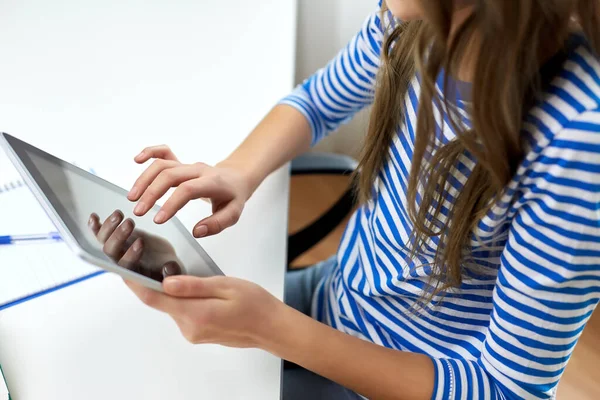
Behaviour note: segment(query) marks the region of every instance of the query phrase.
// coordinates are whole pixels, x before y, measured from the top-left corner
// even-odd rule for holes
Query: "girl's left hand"
[[[253,283],[235,278],[221,276],[205,278],[182,275],[165,279],[162,285],[166,293],[161,293],[131,282],[125,282],[142,302],[151,307],[169,314],[177,324],[183,335],[188,341],[195,344],[208,343],[241,348],[264,348],[277,332],[278,321],[287,306],[261,287]]]

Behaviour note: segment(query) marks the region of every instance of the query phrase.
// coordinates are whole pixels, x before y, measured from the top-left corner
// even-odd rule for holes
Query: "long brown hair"
[[[423,20],[400,24],[388,34],[382,50],[382,59],[368,133],[360,164],[361,174],[356,178],[360,199],[366,202],[371,196],[372,186],[386,158],[395,133],[404,118],[404,101],[410,82],[418,71],[421,86],[414,148],[408,193],[408,209],[414,228],[410,246],[413,256],[435,237],[438,241],[427,300],[436,294],[460,285],[468,256],[473,229],[515,173],[524,156],[521,131],[524,118],[541,88],[539,69],[547,58],[561,49],[574,26],[583,33],[596,53],[600,55],[600,0],[473,0],[473,11],[456,31],[452,32],[452,18],[456,8],[457,0],[419,0],[426,16]],[[440,98],[436,84],[437,78],[443,70],[447,77],[456,74],[468,53],[477,55],[468,69],[472,71],[469,116],[472,125],[468,128],[460,123],[458,114],[448,103],[448,97]],[[450,190],[449,177],[467,153],[473,157],[475,164],[460,193],[453,193],[455,200],[446,216],[442,212],[442,205]],[[444,145],[436,144],[434,110],[436,105],[444,110],[456,135],[455,139]],[[421,203],[417,207],[417,193],[422,194]]]

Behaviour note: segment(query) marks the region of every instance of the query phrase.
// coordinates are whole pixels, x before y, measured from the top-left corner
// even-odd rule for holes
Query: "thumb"
[[[227,281],[228,283],[227,277],[219,276],[204,278],[186,275],[181,275],[177,276],[167,277],[163,282],[163,288],[166,294],[174,297],[187,298],[225,298],[226,291],[228,286]]]
[[[210,216],[197,223],[193,230],[193,234],[197,238],[213,235],[220,233],[227,228],[237,223],[241,215],[243,207],[234,202],[230,202],[224,207],[215,212]]]

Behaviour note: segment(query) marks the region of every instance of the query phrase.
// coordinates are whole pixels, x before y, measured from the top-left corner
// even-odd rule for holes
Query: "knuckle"
[[[221,175],[217,174],[216,174],[211,177],[211,178],[215,184],[219,186],[223,183],[223,179]]]
[[[235,220],[235,222],[238,222],[242,214],[243,210],[243,205],[239,205],[235,204],[237,205],[233,205],[232,215]]]
[[[215,220],[214,224],[215,228],[214,229],[215,233],[219,233],[223,231],[224,227],[223,223],[221,222],[220,218],[215,218]]]
[[[166,167],[166,161],[162,159],[156,159],[153,163],[152,165],[156,168],[163,169]]]
[[[115,247],[119,245],[125,244],[122,242],[126,239],[127,235],[126,229],[121,229],[127,227],[124,225],[121,227],[117,228],[113,234],[113,239],[115,243]]]
[[[231,223],[232,225],[237,223],[239,220],[241,215],[239,214],[241,213],[234,212],[233,214],[232,212],[230,219],[231,219]]]
[[[208,279],[216,285],[223,288],[227,288],[230,287],[238,282],[238,279],[236,278],[219,275],[217,275],[206,279]]]
[[[187,198],[191,197],[194,191],[194,184],[189,181],[188,181],[181,184],[180,184],[178,188],[181,193]]]
[[[146,193],[147,197],[149,197],[153,198],[158,196],[159,194],[159,192],[154,184],[152,184],[146,189]]]
[[[192,165],[195,167],[199,169],[203,169],[207,167],[208,167],[208,165],[202,162],[196,162]]]
[[[160,172],[157,178],[161,179],[162,180],[169,181],[173,180],[174,174],[173,170],[171,169],[164,169],[164,170]]]

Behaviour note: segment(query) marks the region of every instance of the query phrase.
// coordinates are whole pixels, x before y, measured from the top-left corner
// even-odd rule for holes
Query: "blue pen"
[[[0,245],[22,244],[27,243],[31,243],[45,241],[60,241],[61,237],[59,233],[55,232],[45,234],[21,235],[14,235],[0,236]]]

